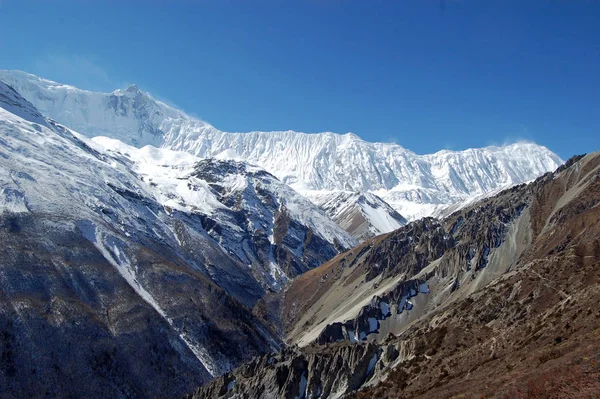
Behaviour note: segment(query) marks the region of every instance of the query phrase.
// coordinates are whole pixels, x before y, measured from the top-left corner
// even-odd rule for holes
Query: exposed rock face
[[[211,378],[208,371],[219,372],[216,368],[237,363],[248,357],[274,349],[270,344],[267,329],[261,332],[259,322],[250,315],[249,310],[201,274],[171,258],[169,248],[159,245],[152,251],[135,244],[121,255],[133,259],[140,270],[136,278],[165,316],[161,314],[132,287],[94,245],[88,241],[71,221],[34,214],[15,214],[3,213],[0,217],[0,258],[2,262],[2,291],[0,295],[0,396],[35,397],[39,395],[93,397],[183,395],[193,386]],[[204,365],[193,350],[205,350],[215,362]]]
[[[283,313],[282,326],[289,342],[305,345],[319,338],[319,343],[338,340],[339,332],[334,332],[334,336],[327,337],[328,332],[344,328],[349,339],[365,340],[373,332],[381,338],[389,333],[398,334],[412,321],[436,307],[475,291],[511,267],[529,241],[526,227],[528,215],[526,208],[532,199],[525,186],[519,186],[456,213],[443,221],[427,218],[414,222],[390,234],[373,239],[334,259],[321,267],[301,276],[282,294]]]
[[[337,397],[349,393],[358,388],[371,378],[377,365],[388,363],[393,360],[393,353],[387,353],[386,348],[371,344],[362,345],[339,345],[326,348],[314,347],[299,349],[287,348],[280,353],[261,357],[217,379],[210,384],[199,389],[192,397],[196,399],[205,398],[304,398]]]
[[[214,240],[219,241],[223,247],[245,265],[250,265],[255,279],[261,283],[267,292],[276,290],[288,280],[322,264],[342,251],[355,245],[356,241],[307,200],[280,182],[268,172],[241,162],[224,160],[207,159],[197,161],[190,176],[206,183],[218,202],[226,206],[203,215],[202,226]],[[238,227],[232,230],[231,225]]]
[[[554,173],[546,174],[531,184],[519,186],[462,210],[439,222],[429,219],[410,224],[395,232],[369,241],[295,280],[277,299],[269,298],[262,306],[282,306],[281,317],[270,322],[279,323],[289,342],[301,344],[300,352],[308,351],[325,360],[334,355],[339,363],[345,360],[344,348],[363,347],[364,341],[379,348],[379,357],[372,375],[346,396],[362,398],[463,397],[544,397],[594,397],[600,390],[600,314],[597,310],[600,290],[600,153],[575,158]],[[245,387],[262,380],[272,369],[268,365],[245,377]],[[307,390],[298,397],[339,397],[339,392],[318,396]],[[243,396],[244,387],[236,392]]]

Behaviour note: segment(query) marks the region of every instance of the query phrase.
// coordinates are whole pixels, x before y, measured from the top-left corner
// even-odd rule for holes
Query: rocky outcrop
[[[365,306],[358,312],[357,316],[342,323],[338,322],[327,325],[318,336],[315,341],[318,345],[346,340],[351,342],[366,341],[371,334],[380,332],[380,321],[384,321],[389,317],[400,315],[411,311],[414,305],[411,299],[419,295],[429,294],[429,286],[425,278],[422,280],[410,280],[399,283],[390,291],[381,296],[377,295],[372,298],[369,304]]]
[[[340,255],[324,265],[297,278],[281,295],[281,330],[285,331],[287,341],[304,345],[314,341],[323,343],[346,339],[354,342],[370,339],[383,340],[389,333],[398,334],[414,320],[438,306],[446,304],[477,290],[511,268],[529,242],[528,223],[528,207],[533,201],[533,189],[522,184],[460,211],[441,221],[431,218],[426,218],[409,224],[389,234],[367,241],[352,250]]]
[[[192,397],[196,399],[205,398],[308,398],[339,397],[357,389],[372,377],[377,367],[381,368],[395,360],[397,353],[394,348],[381,347],[373,344],[361,345],[334,345],[326,347],[317,346],[305,348],[288,348],[279,353],[258,358],[232,372],[220,377],[205,387],[200,388]]]
[[[206,159],[197,161],[191,176],[207,183],[209,188],[219,202],[225,205],[227,209],[214,209],[209,215],[203,215],[203,226],[214,240],[219,241],[221,245],[241,262],[251,266],[251,273],[267,292],[278,290],[283,283],[327,261],[339,253],[355,245],[356,241],[344,232],[311,203],[280,182],[271,174],[259,168],[248,165],[242,162],[212,159]],[[231,225],[237,226],[232,230]]]

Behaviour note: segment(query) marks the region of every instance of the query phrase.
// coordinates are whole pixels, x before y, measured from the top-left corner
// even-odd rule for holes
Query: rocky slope
[[[316,398],[349,396],[362,398],[431,397],[594,397],[600,389],[600,314],[596,307],[600,294],[600,154],[574,158],[554,173],[548,173],[531,184],[518,186],[463,209],[441,221],[426,219],[412,223],[393,233],[372,239],[295,280],[282,294],[267,298],[257,307],[279,312],[279,317],[265,317],[266,322],[278,327],[289,344],[299,343],[300,349],[281,353],[274,364],[255,369],[241,368],[224,377],[237,382],[221,392],[223,397],[246,397],[258,387],[285,397]],[[344,381],[319,367],[331,364],[348,366]],[[197,390],[196,398],[213,396],[219,380]],[[366,351],[374,354],[372,367],[358,367]],[[300,359],[298,367],[283,367],[291,359]],[[267,377],[272,371],[279,377],[274,382]],[[284,382],[301,381],[300,386]]]
[[[357,242],[313,204],[262,169],[241,162],[212,159],[200,159],[188,154],[147,146],[139,149],[105,137],[97,137],[92,140],[107,153],[126,163],[140,178],[144,186],[168,212],[191,214],[197,216],[201,226],[216,243],[246,268],[266,291],[278,290],[281,284],[335,256],[338,252],[355,246]],[[212,272],[213,278],[218,279],[223,276]]]
[[[2,264],[0,302],[0,395],[101,397],[148,397],[178,396],[245,361],[281,347],[281,340],[268,324],[252,314],[251,307],[267,292],[277,290],[282,282],[319,264],[356,242],[320,210],[262,169],[237,162],[198,159],[190,155],[149,147],[138,149],[108,138],[89,139],[47,118],[9,86],[0,81],[0,257]]]
[[[311,201],[325,211],[327,215],[341,227],[359,241],[363,241],[378,235],[398,229],[407,223],[407,220],[384,201],[376,195],[367,192],[359,193],[351,192],[336,191],[332,192],[314,192],[307,195]]]
[[[441,151],[435,154],[419,155],[396,144],[374,143],[367,142],[352,134],[341,135],[332,133],[307,134],[290,131],[271,132],[227,133],[155,100],[135,86],[109,93],[93,93],[17,71],[0,71],[0,78],[12,85],[44,114],[73,129],[89,136],[108,136],[138,147],[148,144],[187,152],[200,157],[218,157],[244,161],[260,166],[296,190],[309,196],[313,191],[334,193],[339,191],[372,192],[380,197],[408,220],[432,215],[455,203],[488,193],[493,190],[531,180],[559,166],[563,161],[546,148],[535,144],[520,143],[502,147],[491,147],[461,151]]]

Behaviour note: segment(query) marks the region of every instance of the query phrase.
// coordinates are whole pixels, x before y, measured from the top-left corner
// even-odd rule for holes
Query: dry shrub
[[[580,365],[576,365],[566,366],[561,369],[554,369],[551,371],[545,371],[528,377],[523,381],[517,381],[513,387],[503,397],[507,399],[556,399],[589,398],[591,399],[600,398],[600,370],[596,363],[594,366],[585,368]]]

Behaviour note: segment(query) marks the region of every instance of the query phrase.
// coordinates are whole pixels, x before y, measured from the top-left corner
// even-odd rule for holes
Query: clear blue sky
[[[600,0],[387,0],[305,0],[196,0],[101,1],[85,0],[59,1],[0,0],[0,68],[25,70],[41,76],[89,89],[107,91],[132,83],[226,131],[293,129],[306,132],[331,131],[343,133],[351,131],[370,141],[394,141],[419,153],[488,145],[527,139],[546,145],[565,159],[576,153],[600,150]]]

